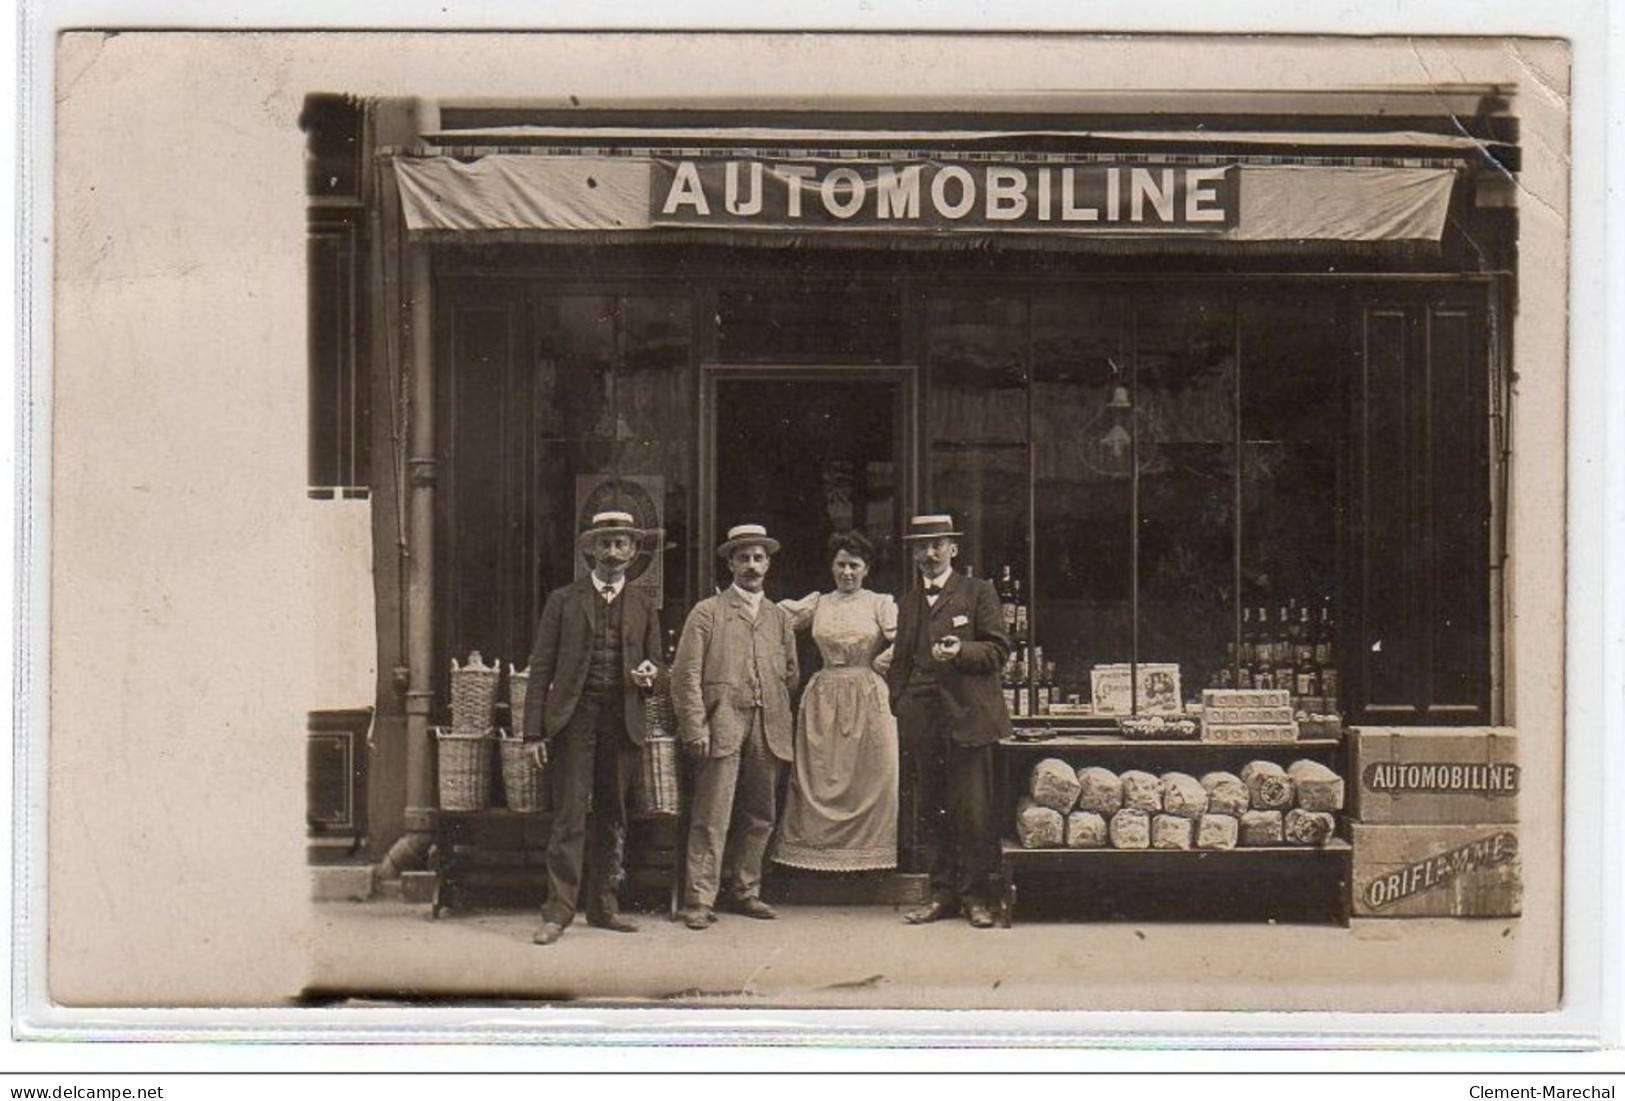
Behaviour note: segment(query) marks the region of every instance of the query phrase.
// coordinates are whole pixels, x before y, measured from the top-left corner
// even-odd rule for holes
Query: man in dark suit
[[[598,512],[578,540],[578,548],[595,561],[591,573],[548,594],[532,653],[522,733],[549,782],[553,814],[546,859],[548,894],[534,942],[546,946],[557,941],[583,903],[589,925],[620,932],[635,932],[637,925],[619,913],[616,884],[626,824],[626,799],[645,737],[643,689],[653,684],[661,651],[658,615],[647,592],[628,585],[626,573],[642,541],[655,533],[639,530],[628,512]],[[589,809],[592,841],[588,847]]]
[[[905,914],[908,923],[922,924],[953,916],[961,909],[970,924],[981,929],[994,925],[987,895],[997,837],[992,818],[993,745],[1012,731],[999,677],[1011,648],[993,583],[965,577],[951,568],[959,546],[951,515],[914,516],[903,539],[908,542],[923,584],[902,600],[892,662],[887,679],[892,708],[899,721],[901,780],[913,792],[932,854],[930,902]]]

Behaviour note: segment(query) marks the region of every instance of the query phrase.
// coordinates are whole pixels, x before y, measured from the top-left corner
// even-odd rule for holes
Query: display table
[[[1323,739],[1271,744],[1237,744],[1191,740],[1161,741],[1125,738],[1111,729],[1055,727],[1000,741],[996,750],[995,811],[1005,837],[999,850],[1000,920],[1008,928],[1014,920],[1020,879],[1045,875],[1063,882],[1067,897],[1112,891],[1111,899],[1144,899],[1144,911],[1188,922],[1235,917],[1240,920],[1331,920],[1345,925],[1349,922],[1352,849],[1344,836],[1333,836],[1325,844],[1207,849],[1028,848],[1009,838],[1034,765],[1045,758],[1058,758],[1074,768],[1097,766],[1119,773],[1135,768],[1158,776],[1174,770],[1196,777],[1215,771],[1238,773],[1248,761],[1269,760],[1283,765],[1302,759],[1316,760],[1344,777],[1342,739]],[[1106,916],[1128,916],[1118,909]]]

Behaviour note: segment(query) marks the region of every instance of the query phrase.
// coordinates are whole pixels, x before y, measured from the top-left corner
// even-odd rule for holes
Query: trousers
[[[626,734],[624,713],[618,697],[599,699],[585,698],[565,728],[551,741],[547,773],[554,812],[546,857],[548,896],[542,908],[542,920],[568,926],[578,909],[585,909],[589,921],[618,912],[617,888],[621,877],[627,816],[626,801],[639,759],[639,750]]]
[[[755,709],[749,731],[738,752],[722,757],[708,757],[694,765],[694,792],[687,840],[682,898],[684,907],[714,907],[720,891],[725,889],[733,899],[759,898],[763,863],[777,813],[777,786],[780,764],[766,745],[761,708]]]
[[[897,704],[901,781],[912,820],[908,828],[918,830],[918,840],[929,857],[929,880],[933,899],[950,904],[962,901],[987,902],[989,877],[994,867],[997,839],[992,817],[993,746],[964,746],[953,741],[936,690],[906,690]]]

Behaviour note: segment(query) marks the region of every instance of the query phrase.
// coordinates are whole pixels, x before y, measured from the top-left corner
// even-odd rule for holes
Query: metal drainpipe
[[[436,459],[433,306],[428,245],[410,242],[406,245],[410,340],[408,476],[406,582],[408,688],[405,695],[407,751],[407,794],[404,821],[406,831],[385,857],[381,871],[385,879],[402,870],[423,867],[430,850],[432,821],[437,799],[434,784],[434,744],[430,728],[434,699],[433,634]],[[419,101],[415,121],[418,134],[438,128],[438,105]]]
[[[412,245],[409,266],[410,315],[413,335],[412,374],[411,450],[409,460],[409,537],[407,577],[409,687],[406,696],[408,751],[408,777],[405,822],[408,833],[421,834],[425,850],[436,800],[433,788],[434,748],[429,724],[434,700],[433,675],[434,516],[437,469],[435,454],[434,383],[432,344],[432,305],[429,258],[426,245]]]

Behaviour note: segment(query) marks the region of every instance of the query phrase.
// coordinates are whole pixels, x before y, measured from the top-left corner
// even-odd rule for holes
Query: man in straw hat
[[[899,721],[900,761],[904,790],[912,793],[917,807],[912,821],[922,827],[932,857],[930,901],[904,915],[911,924],[926,924],[962,912],[973,927],[990,928],[994,921],[987,900],[996,842],[992,813],[993,745],[1012,731],[999,678],[1010,649],[995,588],[990,581],[969,578],[952,569],[960,534],[949,514],[913,516],[905,536],[923,583],[900,602],[898,628],[887,680],[892,708]]]
[[[529,687],[523,717],[523,734],[548,782],[553,814],[546,859],[548,893],[534,941],[542,946],[556,942],[582,905],[589,925],[619,932],[636,932],[636,924],[620,914],[616,890],[626,819],[626,800],[645,736],[644,702],[640,691],[653,683],[661,650],[658,614],[646,591],[627,585],[627,570],[643,542],[659,533],[639,529],[628,512],[603,510],[578,537],[578,549],[594,561],[589,574],[548,594],[529,662]]]
[[[781,762],[791,761],[793,725],[789,694],[800,678],[791,617],[763,594],[763,581],[779,545],[760,524],[735,525],[716,552],[729,564],[733,585],[697,604],[686,619],[672,669],[672,690],[682,749],[696,764],[682,888],[682,920],[689,929],[704,930],[714,921],[717,906],[757,919],[773,919],[776,912],[759,897],[763,859],[776,818],[776,790]]]

